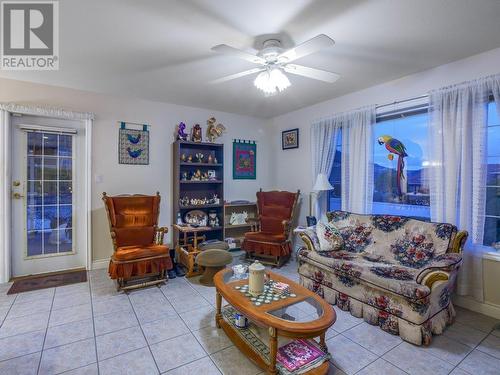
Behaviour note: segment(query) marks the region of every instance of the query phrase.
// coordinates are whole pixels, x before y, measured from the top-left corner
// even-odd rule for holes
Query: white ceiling
[[[31,81],[104,93],[116,94],[268,118],[341,95],[495,48],[500,47],[500,0],[245,0],[60,0],[60,70],[44,72],[0,72],[1,77]],[[322,32],[336,40],[336,46],[301,59],[297,63],[340,73],[342,78],[333,85],[296,76],[290,76],[292,86],[283,93],[273,97],[266,97],[253,86],[254,75],[217,85],[207,83],[216,78],[251,68],[252,64],[233,57],[216,55],[209,50],[212,46],[223,43],[250,51],[257,36],[270,33],[285,33],[298,44]]]

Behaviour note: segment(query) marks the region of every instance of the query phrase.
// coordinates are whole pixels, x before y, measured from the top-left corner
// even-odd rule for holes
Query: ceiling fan
[[[293,48],[286,50],[282,48],[281,41],[277,39],[268,39],[263,42],[263,48],[255,55],[233,47],[223,44],[212,47],[212,51],[227,55],[231,55],[259,65],[258,67],[217,79],[211,82],[217,84],[256,73],[260,73],[254,81],[254,85],[261,90],[267,95],[273,95],[284,90],[290,86],[290,82],[284,72],[314,79],[330,83],[332,83],[339,79],[339,74],[291,63],[296,60],[325,48],[331,47],[335,44],[334,40],[323,34],[321,34]]]

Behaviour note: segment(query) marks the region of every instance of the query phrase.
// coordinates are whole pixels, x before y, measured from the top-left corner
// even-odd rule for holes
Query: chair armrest
[[[294,230],[294,233],[299,235],[299,236],[305,244],[307,248],[308,251],[316,251],[319,247],[319,242],[317,238],[315,230],[315,226],[311,226],[313,227],[299,227]]]
[[[458,271],[462,263],[462,255],[458,253],[447,253],[437,257],[431,262],[424,267],[417,276],[416,281],[421,284],[431,287],[433,283],[439,280],[448,280],[451,274]]]
[[[449,251],[451,253],[461,253],[463,250],[463,248],[468,237],[468,232],[464,230],[462,230],[457,232],[452,241],[451,248]]]
[[[166,233],[168,233],[168,227],[157,227],[155,228],[155,232],[154,243],[157,245],[163,245],[165,232]]]

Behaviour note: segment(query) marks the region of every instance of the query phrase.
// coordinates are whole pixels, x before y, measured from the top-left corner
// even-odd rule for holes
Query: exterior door
[[[50,119],[32,116],[23,116],[12,118],[12,221],[12,273],[14,277],[86,267],[86,248],[82,245],[85,215],[80,210],[84,205],[84,180],[85,162],[84,158],[85,130],[82,123],[77,121]]]

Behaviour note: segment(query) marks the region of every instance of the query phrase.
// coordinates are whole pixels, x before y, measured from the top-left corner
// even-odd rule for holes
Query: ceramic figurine
[[[180,225],[184,224],[183,223],[180,212],[177,213],[176,224]]]
[[[216,157],[214,157],[213,162],[215,164],[219,163],[218,162]]]
[[[213,116],[211,118],[207,120],[207,127],[206,138],[207,138],[209,142],[213,143],[217,138],[221,136],[224,131],[226,131],[226,128],[221,124],[220,123],[216,125],[216,120]]]
[[[203,162],[204,154],[202,153],[197,153],[196,152],[195,157],[198,163],[202,163]]]
[[[187,161],[185,160],[187,159],[185,154],[183,152],[181,155],[181,161],[183,162]]]
[[[207,161],[207,163],[211,164],[212,162],[213,164],[213,158],[211,154],[209,154]]]
[[[191,178],[192,181],[200,181],[202,176],[201,172],[202,171],[198,169],[197,171],[196,169],[196,171]]]
[[[213,204],[220,204],[220,199],[217,194],[213,194],[213,196],[212,200]]]
[[[188,180],[188,174],[187,172],[183,172],[182,175],[181,179],[184,181]]]
[[[192,155],[189,155],[187,158],[187,162],[191,163],[193,158]]]
[[[209,226],[214,227],[218,227],[219,225],[219,220],[216,212],[210,211],[208,217],[208,222]]]
[[[189,134],[185,133],[186,126],[185,123],[181,122],[177,125],[177,140],[181,140],[186,141],[188,140],[188,135]]]
[[[202,129],[200,125],[199,124],[195,124],[192,129],[191,140],[193,142],[199,143],[202,142]]]

